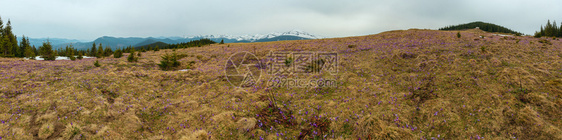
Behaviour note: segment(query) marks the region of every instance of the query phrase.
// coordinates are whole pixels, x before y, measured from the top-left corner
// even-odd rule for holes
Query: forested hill
[[[467,23],[465,24],[453,25],[441,28],[438,30],[456,30],[473,29],[477,27],[482,30],[485,31],[489,32],[493,32],[508,33],[518,35],[522,35],[522,33],[515,31],[512,30],[502,26],[490,23],[487,23],[478,21],[476,22]]]

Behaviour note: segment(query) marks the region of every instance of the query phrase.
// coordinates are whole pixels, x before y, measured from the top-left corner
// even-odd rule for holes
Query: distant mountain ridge
[[[74,39],[67,39],[57,38],[49,39],[54,49],[61,48],[72,44],[73,48],[84,50],[92,47],[92,45],[95,41],[97,47],[101,43],[104,47],[109,46],[113,49],[122,47],[131,46],[135,47],[149,45],[158,42],[162,42],[168,44],[174,44],[207,38],[219,43],[222,39],[226,43],[237,43],[260,42],[278,41],[285,40],[297,40],[318,39],[323,37],[315,35],[299,30],[293,30],[286,32],[275,32],[267,34],[245,35],[240,36],[226,35],[200,35],[188,37],[148,37],[144,38],[140,37],[118,37],[104,36],[100,37],[93,41],[89,42],[85,42]],[[37,39],[31,38],[30,39],[31,44],[37,47],[41,46],[43,42],[47,40],[46,38],[41,38]]]
[[[37,47],[41,46],[43,42],[46,42],[47,40],[53,44],[62,44],[76,42],[81,42],[81,40],[72,39],[58,38],[29,38],[30,43],[31,45],[35,45]]]

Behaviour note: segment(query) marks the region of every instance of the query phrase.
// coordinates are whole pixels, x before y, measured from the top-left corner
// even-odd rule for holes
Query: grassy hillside
[[[482,30],[484,31],[491,32],[508,33],[509,34],[522,35],[522,33],[515,31],[512,30],[502,26],[490,23],[488,23],[477,21],[478,22],[474,22],[463,24],[449,26],[442,28],[438,29],[441,30],[458,30],[473,29],[477,27]]]
[[[179,60],[183,66],[195,62],[188,71],[160,71],[156,65],[164,54],[173,50],[150,51],[143,53],[138,62],[129,64],[126,56],[121,58],[86,59],[74,61],[41,61],[0,58],[0,134],[1,138],[12,139],[56,138],[117,139],[310,139],[392,139],[478,139],[562,139],[562,57],[562,42],[558,40],[496,35],[478,30],[459,31],[462,37],[457,38],[457,31],[408,30],[386,32],[374,35],[344,38],[256,43],[214,44],[209,46],[178,49],[174,52],[188,56]],[[338,88],[283,88],[267,89],[264,80],[269,78],[267,74],[257,86],[240,89],[233,88],[224,77],[224,66],[230,55],[240,51],[252,52],[262,59],[271,51],[284,51],[288,50],[337,52],[339,56]],[[277,100],[274,107],[268,99],[273,96]],[[307,78],[326,76],[320,73],[312,75]],[[93,65],[95,60],[100,62],[100,68]]]

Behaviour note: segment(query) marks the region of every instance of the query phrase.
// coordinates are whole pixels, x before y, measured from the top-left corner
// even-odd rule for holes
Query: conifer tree
[[[20,46],[21,50],[23,50],[21,55],[20,57],[34,58],[35,56],[35,52],[34,54],[33,47],[32,49],[29,41],[29,38],[25,38],[25,36],[23,36],[22,39]]]
[[[18,52],[18,48],[17,40],[16,36],[12,33],[12,29],[11,22],[9,19],[8,21],[5,28],[4,29],[4,35],[8,37],[9,45],[10,46],[6,46],[8,53],[7,55],[11,56],[15,56]]]
[[[558,37],[562,37],[562,21],[560,24],[560,28],[558,28]]]
[[[25,42],[26,47],[28,47],[32,49],[33,51],[33,49],[30,43],[29,38],[28,36],[26,39],[26,44]],[[24,51],[25,53],[25,48]]]
[[[137,62],[138,58],[139,57],[135,57],[135,52],[131,52],[127,58],[128,62]]]
[[[54,55],[52,56],[55,56],[56,59],[56,56],[59,56],[57,51],[56,50],[52,51],[54,52]],[[52,46],[51,47],[52,49]]]
[[[81,50],[79,53],[78,51],[78,56],[77,57],[79,60],[83,59],[83,55],[81,54],[83,54]]]
[[[551,28],[550,30],[551,27],[550,20],[548,20],[546,25],[545,26],[545,30],[544,28],[545,31],[544,36],[550,36],[551,34]]]
[[[36,55],[33,49],[29,44],[29,42],[27,38],[26,41],[27,39],[26,43],[21,43],[26,45],[22,45],[25,46],[24,51],[24,55],[26,58],[35,59],[35,55]]]
[[[31,59],[35,59],[35,54],[31,48],[32,47],[27,47],[25,50],[25,57]]]
[[[32,49],[35,54],[35,55],[39,55],[39,52],[37,48],[36,48],[33,44]]]
[[[99,43],[98,49],[96,55],[97,58],[101,58],[103,55],[103,47],[101,43]]]
[[[95,68],[96,67],[100,67],[101,66],[98,61],[97,59],[94,63]]]
[[[553,23],[553,29],[552,33],[553,31],[552,36],[557,36],[558,32],[558,27],[555,20]]]
[[[43,58],[45,60],[55,60],[56,56],[55,58],[56,55],[54,51],[53,52],[51,44],[47,39],[47,42],[43,42],[43,45],[39,47],[39,49],[41,54],[41,58]]]
[[[2,49],[1,47],[3,56],[7,56],[8,55],[10,50],[10,46],[12,46],[10,40],[9,42],[9,38],[8,35],[4,34],[1,36],[3,36],[2,39],[2,45],[1,43]]]
[[[18,47],[18,52],[16,56],[17,57],[25,57],[25,51],[26,47],[27,43],[26,45],[26,40],[25,36],[22,36],[22,40],[20,42],[19,49]]]
[[[172,53],[174,54],[166,54],[163,56],[161,56],[162,60],[161,59],[160,64],[156,64],[163,70],[171,70],[176,67],[178,67],[182,64],[178,61],[178,55],[177,57],[176,53]]]
[[[536,32],[535,33],[534,37],[536,38],[540,38],[540,37],[544,36],[544,29],[542,25],[541,24],[540,30]]]
[[[0,36],[3,32],[3,22],[0,16]]]
[[[557,26],[556,22],[555,20],[552,24],[549,19],[544,27],[541,25],[540,31],[535,32],[535,37],[544,37],[542,36],[551,37],[562,37],[562,23],[560,27]]]
[[[74,55],[74,51],[71,50],[69,53],[70,54],[67,54],[70,60],[75,61],[76,59],[76,57]],[[71,47],[70,49],[72,49]]]
[[[3,22],[0,16],[0,56],[3,54],[4,50],[4,42],[3,27]]]
[[[106,57],[110,56],[113,52],[109,46],[106,46],[104,50],[104,57]]]
[[[113,54],[114,58],[118,58],[122,57],[123,54],[122,53],[121,49],[117,49]]]
[[[14,36],[16,35],[14,35],[11,40],[12,42],[12,47],[11,45],[12,50],[10,56],[15,57],[19,57],[19,53],[21,52],[19,47],[17,43],[17,37]]]
[[[95,41],[92,45],[92,47],[89,52],[89,55],[93,57],[96,57],[97,56],[96,51],[97,51]]]
[[[14,56],[18,53],[18,49],[17,38],[13,35],[12,30],[11,23],[9,19],[8,21],[5,28],[2,29],[2,43],[0,46],[2,46],[3,55],[6,56]]]

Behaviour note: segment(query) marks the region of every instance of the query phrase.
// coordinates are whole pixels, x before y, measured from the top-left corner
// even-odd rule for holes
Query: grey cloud
[[[337,37],[373,34],[389,30],[416,28],[424,28],[435,29],[448,25],[479,21],[495,23],[524,33],[531,34],[548,19],[554,20],[561,17],[562,9],[562,1],[550,0],[525,1],[521,0],[504,1],[476,0],[357,0],[352,1],[340,0],[243,0],[239,1],[223,0],[164,0],[160,1],[144,0],[109,0],[87,1],[59,0],[46,1],[42,0],[0,0],[0,15],[4,21],[11,20],[14,27],[15,34],[33,37],[71,38],[92,40],[103,35],[127,37],[132,36],[144,37],[151,36],[175,36],[207,34],[227,34],[238,35],[288,31],[294,29],[300,29],[311,33],[328,37]]]

